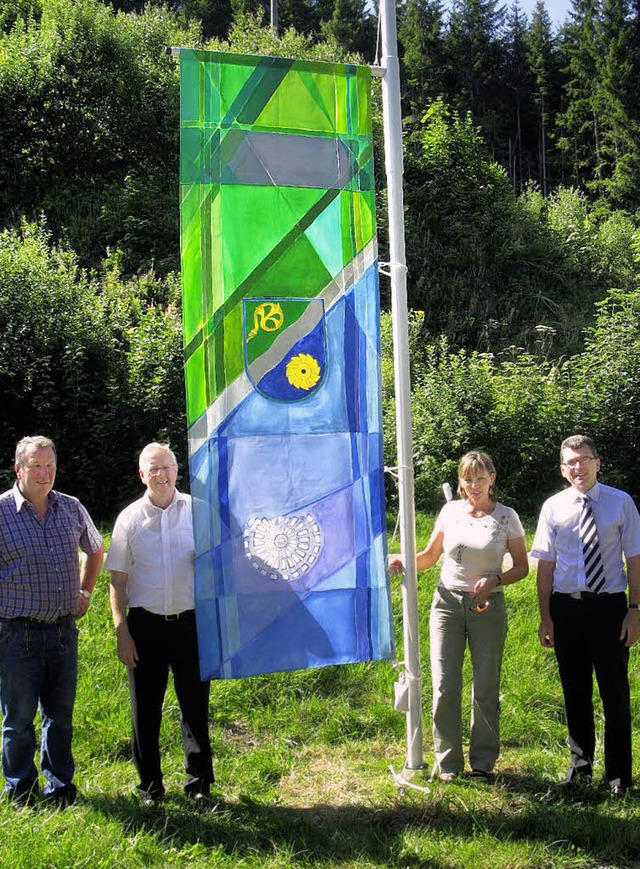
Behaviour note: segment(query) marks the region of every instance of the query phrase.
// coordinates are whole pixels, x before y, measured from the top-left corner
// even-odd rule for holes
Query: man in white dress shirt
[[[572,485],[544,502],[530,555],[538,559],[538,594],[541,619],[538,635],[543,646],[554,647],[563,690],[572,762],[563,785],[591,778],[595,746],[595,732],[592,694],[594,670],[603,705],[605,724],[604,748],[606,777],[614,797],[624,796],[631,785],[632,764],[630,696],[628,674],[629,649],[640,636],[640,517],[632,499],[626,492],[598,483],[600,460],[593,440],[583,435],[574,435],[564,440],[561,446],[561,474]]]
[[[184,789],[187,796],[196,799],[207,798],[214,778],[208,727],[209,683],[200,680],[198,645],[194,604],[194,542],[190,496],[176,490],[178,468],[175,456],[167,444],[150,443],[141,451],[139,462],[139,475],[146,488],[144,496],[130,505],[117,517],[105,565],[111,573],[111,604],[117,639],[118,659],[128,668],[133,730],[133,759],[140,778],[138,791],[148,805],[163,798],[165,793],[159,746],[163,702],[170,669],[181,712],[180,726],[186,773]]]

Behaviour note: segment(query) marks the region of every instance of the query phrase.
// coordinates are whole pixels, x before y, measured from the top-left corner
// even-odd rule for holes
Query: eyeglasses
[[[584,456],[566,462],[562,462],[561,465],[570,469],[574,469],[582,464],[586,464],[597,459],[593,456]]]
[[[488,609],[490,605],[490,601],[484,601],[486,602],[476,604],[471,606],[470,610],[479,614],[483,613]]]
[[[147,468],[146,473],[151,477],[155,477],[162,473],[166,474],[171,471],[174,465],[167,465],[169,466],[164,466]]]

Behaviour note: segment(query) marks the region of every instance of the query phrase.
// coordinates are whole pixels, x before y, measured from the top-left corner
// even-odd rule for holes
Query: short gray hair
[[[593,440],[588,436],[580,434],[576,434],[568,437],[561,443],[560,452],[561,463],[563,460],[563,451],[566,449],[578,450],[586,447],[590,450],[594,458],[599,458],[597,449]]]
[[[24,467],[25,459],[27,450],[31,447],[35,447],[36,449],[51,448],[57,459],[57,453],[54,443],[51,439],[44,436],[37,435],[35,436],[24,436],[17,444],[15,454],[15,464],[19,467]]]
[[[142,468],[143,460],[148,452],[157,449],[161,449],[167,451],[170,455],[174,464],[178,464],[175,454],[168,443],[153,442],[146,445],[142,450],[139,457],[139,468]]]

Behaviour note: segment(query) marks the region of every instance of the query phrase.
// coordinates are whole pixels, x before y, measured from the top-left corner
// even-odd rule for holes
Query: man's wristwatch
[[[79,591],[81,595],[85,597],[89,601],[93,593],[85,589],[80,589]]]
[[[632,603],[628,604],[628,609],[631,609],[640,610],[640,604],[630,604]]]

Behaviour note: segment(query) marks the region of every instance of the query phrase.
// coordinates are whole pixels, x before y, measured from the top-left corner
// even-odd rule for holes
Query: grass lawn
[[[413,778],[418,788],[399,789],[387,767],[401,771],[406,755],[405,718],[392,709],[394,668],[386,661],[213,683],[211,702],[211,730],[217,779],[215,804],[196,808],[182,798],[182,762],[175,695],[169,690],[162,733],[168,799],[157,806],[145,807],[131,794],[137,779],[129,759],[129,704],[124,668],[117,662],[108,601],[108,575],[102,574],[88,616],[81,623],[81,675],[74,722],[79,803],[63,812],[43,807],[17,810],[0,802],[0,866],[7,869],[65,869],[72,867],[288,867],[400,867],[408,869],[576,869],[580,867],[640,867],[640,791],[614,803],[599,781],[567,796],[556,787],[568,764],[560,689],[553,654],[538,645],[535,574],[506,590],[510,620],[502,683],[502,753],[493,785],[464,779],[449,785]],[[437,570],[420,576],[421,637],[424,680],[425,762],[431,764],[428,610]],[[631,659],[636,780],[640,783],[640,651],[634,647]],[[398,580],[393,583],[396,634],[401,644],[401,610]],[[424,542],[433,519],[420,516],[418,541]],[[602,772],[601,745],[596,775]]]

